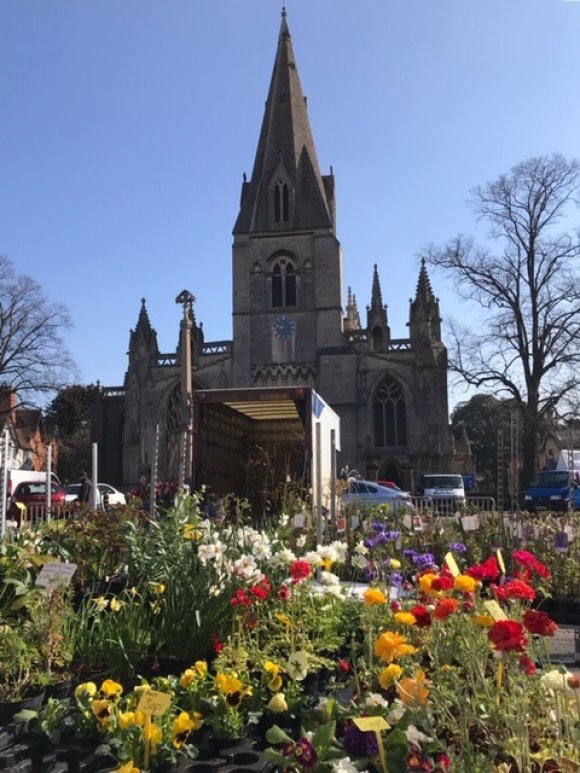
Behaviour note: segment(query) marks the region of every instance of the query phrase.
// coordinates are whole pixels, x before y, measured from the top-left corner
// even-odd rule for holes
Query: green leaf
[[[263,751],[263,756],[269,761],[274,763],[282,769],[285,769],[288,765],[288,758],[282,755],[276,751],[272,749],[267,749]]]
[[[336,731],[336,722],[333,720],[319,727],[312,738],[312,744],[316,750],[327,750],[332,744]]]
[[[266,733],[266,739],[269,743],[273,744],[288,743],[293,743],[293,739],[289,736],[287,734],[283,729],[276,725],[273,725]]]
[[[29,721],[38,717],[39,715],[37,711],[29,709],[23,709],[16,714],[12,717],[17,721],[22,722]]]
[[[408,743],[406,735],[402,730],[397,728],[388,734],[385,745],[387,760],[387,767],[390,773],[406,773],[407,769],[405,760],[408,753]]]

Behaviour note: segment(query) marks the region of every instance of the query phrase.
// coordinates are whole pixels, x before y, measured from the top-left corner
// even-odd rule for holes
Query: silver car
[[[374,481],[370,481],[355,479],[349,479],[348,484],[348,490],[343,493],[342,500],[344,506],[372,506],[388,504],[392,505],[395,509],[403,508],[408,512],[413,512],[413,506],[411,496],[406,492],[381,485]]]

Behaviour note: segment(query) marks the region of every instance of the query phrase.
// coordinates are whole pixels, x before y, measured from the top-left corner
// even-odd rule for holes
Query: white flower
[[[432,740],[430,737],[419,731],[417,727],[411,724],[410,724],[405,732],[407,737],[408,742],[420,746],[422,742],[423,744]]]
[[[290,654],[286,670],[289,676],[296,681],[302,681],[306,676],[308,672],[308,665],[309,657],[307,652],[303,650],[299,650]]]
[[[272,557],[272,563],[276,566],[285,565],[289,565],[296,560],[296,556],[289,548],[284,548],[281,550]]]
[[[347,551],[347,546],[346,542],[336,540],[331,543],[331,547],[335,550],[337,556],[336,561],[343,563],[345,562]]]
[[[351,761],[349,757],[346,757],[340,760],[332,762],[332,769],[333,773],[359,773],[358,769],[355,764]],[[361,773],[368,773],[366,770]]]
[[[333,545],[327,545],[325,546],[317,546],[317,551],[319,558],[321,562],[330,561],[333,563],[338,560],[338,555],[336,550]]]
[[[296,546],[300,548],[304,547],[306,543],[307,538],[305,534],[296,539]]]
[[[253,556],[243,555],[241,557],[234,561],[232,569],[234,574],[246,580],[254,580],[258,581],[257,575],[261,575],[261,573],[257,566]],[[258,578],[262,579],[263,575]]]
[[[352,560],[353,566],[360,569],[364,569],[367,566],[368,562],[364,555],[355,555]]]
[[[406,708],[402,701],[397,698],[392,705],[393,707],[389,713],[387,714],[386,719],[389,724],[394,725],[401,719],[405,712]]]
[[[287,526],[289,522],[289,515],[287,514],[282,514],[280,518],[280,526],[283,527]]]
[[[371,708],[380,707],[384,708],[389,705],[387,701],[378,693],[371,693],[366,696],[363,706],[367,708]]]
[[[340,580],[338,576],[333,573],[326,571],[321,571],[319,578],[321,583],[327,586],[340,585]]]
[[[198,551],[198,558],[203,565],[207,565],[210,561],[214,561],[216,563],[220,563],[223,557],[223,546],[219,541],[214,543],[199,546]]]
[[[319,555],[318,551],[309,551],[303,556],[303,560],[307,561],[311,566],[315,568],[322,564],[322,560]]]
[[[362,542],[357,544],[354,548],[354,552],[359,554],[361,555],[365,555],[368,553],[368,549]]]

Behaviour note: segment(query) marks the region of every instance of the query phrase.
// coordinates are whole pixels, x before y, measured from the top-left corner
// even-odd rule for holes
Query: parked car
[[[348,490],[343,493],[342,500],[344,506],[374,506],[384,504],[391,504],[394,508],[403,507],[409,512],[413,512],[413,506],[411,496],[406,492],[394,489],[388,486],[381,485],[375,481],[371,481],[355,479],[349,479],[348,484]]]
[[[47,489],[46,481],[36,481],[24,481],[18,484],[11,496],[8,512],[8,518],[15,521],[20,525],[23,510],[25,510],[28,518],[35,520],[45,517],[46,511]],[[65,503],[65,491],[63,487],[53,481],[51,487],[51,508],[61,508]]]
[[[127,503],[125,494],[121,492],[109,484],[103,483],[98,483],[98,489],[100,494],[101,500],[105,506],[113,506],[126,505]]]
[[[65,488],[65,498],[67,502],[74,502],[78,500],[81,487],[81,483],[73,483],[71,484],[67,484]],[[115,489],[107,484],[97,484],[97,507],[99,507],[104,500],[102,488],[104,486],[124,499],[124,495],[123,495]],[[122,504],[126,502],[111,502],[109,504]]]

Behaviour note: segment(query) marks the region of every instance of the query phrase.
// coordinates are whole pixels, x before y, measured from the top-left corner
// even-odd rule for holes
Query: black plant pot
[[[8,725],[13,720],[14,716],[24,709],[38,711],[40,710],[44,699],[45,693],[44,689],[32,695],[17,701],[0,702],[0,726]]]
[[[45,692],[45,700],[52,698],[60,700],[67,700],[71,698],[74,691],[74,687],[72,678],[68,678],[48,685]]]

